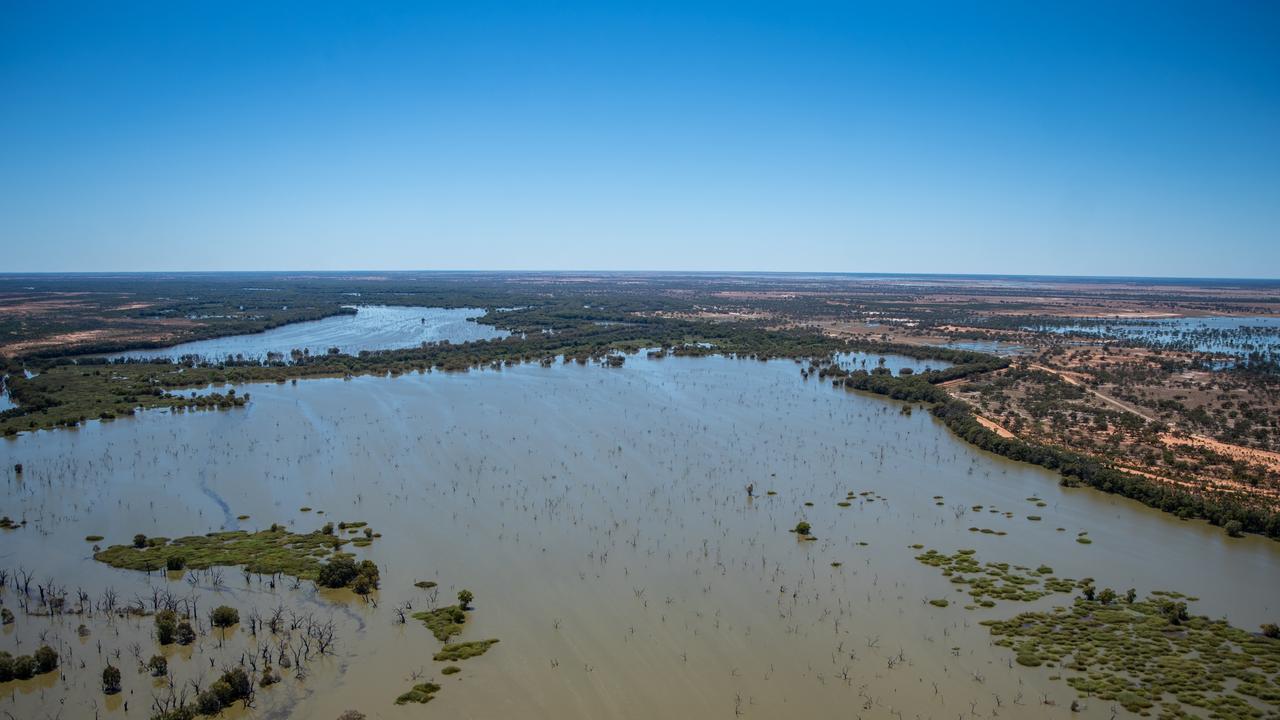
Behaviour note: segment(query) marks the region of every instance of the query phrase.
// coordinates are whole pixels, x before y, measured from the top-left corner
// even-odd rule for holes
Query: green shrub
[[[134,536],[133,540],[133,544],[135,548],[141,549],[147,546],[147,539],[146,535],[139,533]]]
[[[469,604],[474,598],[473,593],[467,589],[459,590],[457,597],[459,601],[459,607],[463,610],[469,609]]]
[[[809,536],[811,532],[811,527],[809,523],[805,521],[800,521],[792,531],[803,536]]]

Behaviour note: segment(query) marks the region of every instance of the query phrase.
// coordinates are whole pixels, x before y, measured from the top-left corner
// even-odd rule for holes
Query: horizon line
[[[759,270],[591,269],[352,269],[312,269],[156,270],[56,270],[0,271],[0,280],[36,276],[71,276],[90,277],[168,275],[338,275],[408,274],[463,275],[497,274],[520,275],[623,275],[672,276],[687,275],[718,276],[768,276],[946,278],[1136,281],[1145,280],[1280,283],[1280,277],[1187,276],[1165,275],[1084,275],[1029,273],[948,273],[899,271]]]

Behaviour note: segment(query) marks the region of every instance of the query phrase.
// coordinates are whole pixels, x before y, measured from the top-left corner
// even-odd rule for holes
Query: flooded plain
[[[485,315],[485,310],[478,308],[457,308],[357,305],[355,314],[339,315],[308,322],[293,323],[255,334],[245,334],[184,343],[166,348],[129,351],[111,357],[131,359],[167,358],[173,360],[193,356],[215,361],[238,356],[248,359],[265,359],[269,353],[280,355],[287,360],[291,351],[304,349],[311,354],[323,354],[336,347],[340,353],[356,355],[361,350],[401,349],[442,341],[457,343],[505,337],[508,333],[492,326],[479,323],[473,319]]]
[[[1205,317],[1151,318],[1137,320],[1103,319],[1083,321],[1062,325],[1046,325],[1027,328],[1039,332],[1080,335],[1135,341],[1152,346],[1188,351],[1217,353],[1242,358],[1253,353],[1269,356],[1280,354],[1280,318],[1269,316],[1213,316]]]
[[[108,588],[149,608],[155,589],[199,597],[201,612],[221,603],[267,615],[277,604],[335,625],[335,650],[280,669],[284,681],[258,691],[254,707],[228,716],[334,718],[350,707],[375,718],[640,718],[663,717],[1106,718],[1127,713],[1109,702],[1077,698],[1057,668],[1019,666],[979,622],[1070,602],[1069,594],[968,610],[959,587],[915,558],[922,550],[974,549],[982,560],[1053,568],[1058,578],[1094,578],[1099,587],[1175,590],[1198,597],[1191,609],[1251,629],[1280,617],[1280,551],[1272,540],[1226,537],[1219,529],[1176,519],[1115,496],[1059,487],[1055,474],[983,453],[955,438],[925,411],[802,379],[796,362],[634,356],[619,370],[577,364],[246,386],[253,399],[245,409],[139,416],[0,441],[0,512],[26,525],[0,533],[0,566],[97,598]],[[149,617],[18,614],[0,633],[0,648],[16,654],[48,642],[64,655],[60,672],[0,684],[0,711],[21,717],[147,717],[168,683],[139,670],[134,660],[159,652]],[[355,552],[381,566],[381,588],[369,597],[227,572],[148,574],[95,562],[88,536],[103,536],[100,545],[127,544],[136,533],[169,537],[282,523],[297,533],[338,521],[365,521],[382,536]],[[241,626],[208,632],[193,646],[164,648],[175,685],[208,684],[270,639]],[[464,586],[476,596],[460,640],[500,639],[500,643],[444,676],[432,632],[412,618],[401,625],[394,608],[448,604]],[[396,696],[429,679],[442,687],[430,705],[394,705]],[[123,667],[123,693],[103,696],[99,675],[107,661]],[[801,520],[811,523],[813,542],[789,532]],[[10,586],[0,598],[17,612],[20,599]]]

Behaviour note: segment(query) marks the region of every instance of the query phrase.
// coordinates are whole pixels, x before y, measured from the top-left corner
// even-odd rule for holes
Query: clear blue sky
[[[802,2],[483,3],[57,2],[0,0],[0,271],[238,269],[681,269],[886,271],[1280,277],[1280,3]]]

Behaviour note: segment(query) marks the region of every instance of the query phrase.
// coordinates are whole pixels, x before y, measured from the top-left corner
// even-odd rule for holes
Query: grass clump
[[[93,554],[95,559],[121,569],[152,571],[168,568],[174,558],[180,559],[184,568],[203,569],[215,566],[243,566],[251,572],[262,574],[282,574],[316,581],[324,565],[321,561],[333,555],[348,541],[322,531],[307,533],[293,533],[278,524],[269,528],[255,533],[241,530],[211,533],[168,540],[164,538],[145,538],[130,545],[114,545]]]
[[[485,639],[487,640],[471,641],[444,645],[442,649],[433,656],[433,660],[440,661],[459,661],[482,655],[493,645],[500,641],[497,639]]]
[[[452,605],[422,612],[415,613],[411,616],[417,620],[422,621],[431,631],[438,641],[447,642],[451,637],[460,633],[467,618],[464,610],[459,605]]]
[[[412,689],[398,696],[395,702],[398,706],[410,703],[417,703],[424,704],[430,701],[441,688],[435,683],[426,682],[415,685]]]
[[[450,665],[445,667],[440,671],[444,675],[451,675],[459,673],[461,670],[461,668],[455,665]]]
[[[1177,593],[1154,594],[1140,601],[1132,590],[1122,595],[1109,589],[1095,592],[1091,585],[1072,605],[1043,612],[1024,613],[1005,621],[985,621],[997,645],[1013,649],[1017,663],[1030,666],[1051,663],[1063,669],[1066,682],[1080,694],[1119,704],[1131,712],[1144,714],[1157,703],[1162,703],[1162,717],[1176,718],[1206,716],[1231,720],[1276,716],[1280,709],[1280,641],[1234,627],[1225,621],[1191,615]]]
[[[962,549],[950,556],[931,549],[915,557],[919,562],[938,568],[954,584],[967,586],[969,595],[983,607],[993,607],[995,600],[1030,602],[1052,594],[1070,592],[1081,586],[1081,582],[1053,577],[1052,568],[1042,565],[1034,570],[1011,566],[1007,563],[981,563],[973,549]]]

